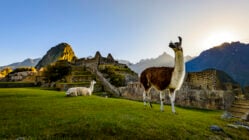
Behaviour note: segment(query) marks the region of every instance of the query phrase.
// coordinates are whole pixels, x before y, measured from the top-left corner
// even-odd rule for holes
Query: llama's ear
[[[182,39],[179,35],[178,37],[179,41],[179,45],[183,44],[182,43]]]

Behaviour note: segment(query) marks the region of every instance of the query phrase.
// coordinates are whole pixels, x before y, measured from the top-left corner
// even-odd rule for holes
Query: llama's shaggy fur
[[[69,88],[66,93],[66,96],[91,96],[94,89],[94,84],[97,82],[93,80],[93,82],[92,80],[89,88],[85,87],[77,87]]]

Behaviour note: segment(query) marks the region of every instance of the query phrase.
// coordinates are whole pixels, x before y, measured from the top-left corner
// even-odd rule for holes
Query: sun
[[[215,46],[217,46],[225,42],[229,42],[236,41],[237,37],[238,36],[234,35],[236,34],[230,31],[217,31],[210,33],[207,38],[203,41],[203,49],[206,49],[204,50],[211,48]]]

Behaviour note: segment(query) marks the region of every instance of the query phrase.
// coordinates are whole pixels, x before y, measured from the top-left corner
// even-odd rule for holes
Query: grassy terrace
[[[34,82],[0,82],[0,88],[6,88],[21,87],[34,87],[35,86]]]
[[[249,134],[248,130],[241,128],[238,129],[227,127],[228,121],[220,119],[222,111],[199,110],[193,109],[176,108],[177,115],[172,114],[169,106],[166,105],[165,112],[160,112],[159,105],[154,105],[154,108],[151,109],[143,107],[143,103],[123,99],[111,98],[105,98],[97,96],[77,97],[65,97],[65,92],[43,90],[36,88],[0,88],[0,139],[14,139],[18,138],[35,139],[111,139],[195,139],[222,139],[226,138],[239,139],[249,139]],[[209,128],[212,125],[217,125],[223,128],[224,132],[211,132]]]

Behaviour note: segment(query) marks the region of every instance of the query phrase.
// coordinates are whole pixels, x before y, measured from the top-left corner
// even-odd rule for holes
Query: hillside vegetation
[[[142,102],[137,102],[128,100],[112,98],[105,98],[97,96],[65,97],[65,92],[43,90],[35,88],[0,88],[0,133],[0,139],[72,139],[220,139],[228,138],[235,139],[247,139],[249,136],[248,130],[242,128],[238,129],[227,127],[227,123],[232,123],[221,119],[220,118],[222,111],[198,110],[192,109],[176,108],[178,114],[176,115],[172,114],[169,106],[166,105],[165,112],[160,112],[159,105],[154,105],[154,108],[144,108]],[[214,132],[210,131],[210,125],[217,125],[223,128],[224,132]]]

